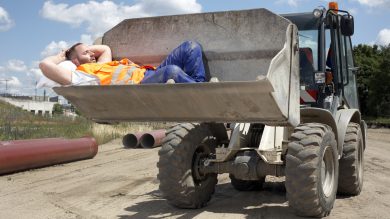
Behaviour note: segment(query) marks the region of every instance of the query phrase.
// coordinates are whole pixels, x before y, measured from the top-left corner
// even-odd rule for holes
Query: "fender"
[[[338,137],[338,144],[343,145],[347,128],[349,123],[352,122],[356,123],[361,125],[361,128],[363,137],[364,135],[365,137],[365,131],[363,131],[363,129],[366,127],[362,126],[361,123],[361,116],[360,112],[356,109],[342,109],[337,111],[336,116],[336,121],[338,129],[339,136]],[[341,151],[339,147],[339,153],[342,152],[342,145],[341,147]],[[365,144],[364,143],[364,146],[365,148]],[[364,141],[365,142],[365,138]]]
[[[217,140],[219,143],[224,142],[228,142],[228,137],[226,128],[224,124],[222,123],[204,123],[206,124],[210,127],[209,128],[213,134],[217,139]]]
[[[335,120],[332,114],[327,110],[319,108],[308,107],[306,108],[301,108],[300,113],[301,111],[301,123],[308,123],[315,122],[325,124],[330,126],[334,132],[335,138],[337,141],[337,145],[339,153],[339,157],[340,157],[342,149],[342,142],[340,145],[339,136],[340,134]]]

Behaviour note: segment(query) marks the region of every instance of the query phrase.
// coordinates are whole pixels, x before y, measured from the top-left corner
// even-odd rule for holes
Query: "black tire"
[[[265,177],[259,180],[241,180],[234,177],[234,175],[230,174],[229,175],[230,180],[231,178],[231,183],[234,188],[239,191],[257,191],[262,190],[265,179]]]
[[[167,135],[164,140],[163,146],[159,152],[159,161],[157,165],[159,169],[158,179],[160,180],[160,184],[159,188],[163,195],[171,205],[182,208],[200,208],[206,205],[214,192],[217,181],[217,174],[201,175],[196,167],[202,158],[208,157],[211,153],[215,153],[216,141],[207,125],[201,124],[183,123],[175,126],[167,131]]]
[[[294,132],[291,136],[286,158],[286,189],[289,206],[293,208],[298,215],[302,216],[319,217],[323,217],[328,215],[333,207],[336,196],[338,179],[338,160],[337,145],[333,131],[329,126],[317,123],[302,124],[295,128]]]
[[[364,158],[363,154],[364,150],[362,133],[360,125],[355,123],[350,123],[347,128],[347,129],[343,146],[343,155],[339,162],[339,167],[340,171],[339,175],[338,192],[339,194],[348,195],[359,195],[362,189],[363,185],[363,164]]]

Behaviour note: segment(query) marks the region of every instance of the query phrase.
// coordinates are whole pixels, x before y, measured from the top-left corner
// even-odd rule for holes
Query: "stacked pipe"
[[[136,134],[130,133],[126,134],[122,139],[122,144],[123,144],[125,148],[136,148],[140,146],[140,139],[144,132],[140,132],[138,133],[134,133]]]
[[[92,158],[97,154],[98,146],[94,138],[88,137],[83,137],[85,138],[73,139],[54,138],[38,139],[26,140],[4,141],[0,142],[0,175],[34,168],[47,166],[79,160]]]
[[[122,142],[125,148],[136,148],[140,147],[145,148],[152,148],[157,147],[162,145],[163,140],[166,135],[166,131],[165,129],[161,129],[159,130],[155,130],[147,132],[143,132],[135,133],[136,134],[131,133],[127,134],[123,137]]]

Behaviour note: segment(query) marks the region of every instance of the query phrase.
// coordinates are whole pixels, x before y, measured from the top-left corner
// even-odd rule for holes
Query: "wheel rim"
[[[207,174],[202,174],[200,171],[200,166],[201,166],[204,159],[208,157],[209,153],[208,147],[204,145],[199,145],[196,149],[193,156],[192,165],[192,173],[195,185],[199,186],[204,181],[207,179]]]
[[[363,146],[361,142],[361,140],[358,146],[358,172],[357,170],[359,185],[362,185],[363,181],[363,148],[362,148]]]
[[[334,189],[335,169],[335,164],[331,147],[327,146],[324,153],[322,160],[321,171],[321,180],[322,184],[323,192],[326,197],[329,197],[332,193]]]

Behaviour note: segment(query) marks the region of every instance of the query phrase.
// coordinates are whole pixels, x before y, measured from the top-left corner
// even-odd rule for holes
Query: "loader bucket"
[[[186,121],[195,122],[257,122],[272,125],[289,125],[296,126],[300,122],[299,111],[299,71],[297,27],[288,20],[265,9],[256,9],[252,10],[219,12],[143,18],[125,20],[104,34],[102,42],[111,47],[114,59],[127,58],[138,63],[158,66],[161,61],[175,48],[184,41],[191,40],[199,42],[204,50],[204,57],[206,70],[209,77],[218,77],[219,83],[173,84],[151,84],[100,86],[77,86],[59,87],[54,89],[58,94],[62,95],[86,116],[96,121],[112,122],[117,121],[173,121],[182,122]]]

